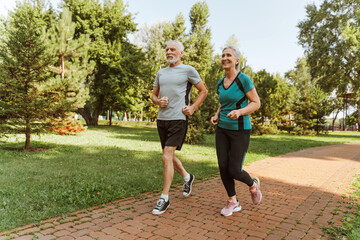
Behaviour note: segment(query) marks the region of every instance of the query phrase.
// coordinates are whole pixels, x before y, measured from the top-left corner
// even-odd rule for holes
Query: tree
[[[302,21],[297,25],[300,30],[299,39],[300,44],[305,48],[308,63],[310,67],[310,72],[313,78],[316,79],[318,84],[325,92],[330,93],[336,89],[336,95],[340,96],[349,90],[353,92],[358,105],[357,110],[360,114],[360,24],[360,2],[356,0],[326,0],[318,7],[314,4],[307,5],[306,9],[307,15],[305,20]],[[357,122],[360,124],[360,117]]]
[[[53,73],[49,71],[49,65],[53,64],[53,58],[47,46],[47,39],[46,28],[49,24],[49,13],[44,11],[45,7],[44,2],[39,0],[19,2],[14,12],[10,12],[8,20],[4,25],[5,39],[1,47],[0,56],[0,116],[5,116],[5,121],[1,126],[1,130],[10,133],[25,133],[25,150],[30,150],[30,146],[31,134],[47,131],[52,119],[64,116],[72,107],[72,102],[68,98],[65,79],[61,84],[55,77]]]
[[[64,0],[64,5],[68,7],[72,13],[72,18],[76,25],[75,33],[73,39],[78,39],[83,33],[91,38],[90,50],[90,60],[95,61],[95,68],[93,72],[87,76],[87,83],[89,87],[90,94],[90,98],[84,107],[78,110],[83,117],[88,125],[97,125],[99,115],[109,106],[105,106],[106,102],[111,103],[115,97],[118,89],[125,89],[136,81],[141,69],[144,58],[140,50],[134,45],[129,42],[128,35],[136,30],[136,25],[132,20],[132,15],[127,12],[126,5],[120,0],[111,1],[107,0],[102,1],[96,0]]]
[[[328,104],[329,100],[329,95],[320,88],[317,83],[312,77],[310,73],[310,69],[305,59],[300,57],[297,62],[295,69],[290,71],[285,74],[287,78],[291,81],[296,88],[297,92],[295,103],[292,109],[294,113],[295,122],[299,130],[299,134],[305,134],[309,131],[315,129],[318,134],[321,129],[320,127],[325,121],[324,117],[331,113],[331,105]]]
[[[253,80],[256,87],[257,92],[261,101],[261,105],[260,109],[253,113],[252,116],[257,124],[263,125],[267,122],[277,125],[281,124],[286,125],[288,121],[287,121],[293,101],[292,97],[294,93],[294,90],[280,75],[267,73],[264,69],[254,74]]]
[[[199,73],[202,80],[205,81],[206,73],[207,75],[211,68],[213,50],[211,43],[211,29],[207,26],[209,15],[209,9],[205,1],[201,2],[198,2],[193,5],[190,11],[190,17],[191,29],[189,38],[185,41],[184,45],[187,53],[183,57],[184,63],[188,64],[194,67]],[[196,143],[202,140],[204,131],[205,122],[209,121],[201,112],[201,108],[195,112],[194,115],[189,118],[189,129],[185,141],[188,143]],[[195,99],[197,94],[193,87],[192,95],[192,99]]]
[[[54,62],[57,66],[49,66],[50,70],[58,74],[57,81],[60,84],[66,89],[67,93],[68,99],[76,109],[84,106],[85,102],[89,97],[88,88],[85,87],[86,83],[86,76],[93,71],[94,66],[94,62],[88,62],[88,52],[90,41],[89,37],[85,35],[81,35],[76,39],[72,39],[75,32],[75,23],[72,22],[71,12],[65,7],[62,12],[59,21],[53,23],[48,32],[48,47],[54,57],[55,57]],[[65,82],[65,74],[67,79]]]

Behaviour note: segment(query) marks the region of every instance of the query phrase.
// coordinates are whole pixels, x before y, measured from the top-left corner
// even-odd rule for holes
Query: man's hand
[[[239,109],[237,110],[235,110],[231,111],[228,115],[227,113],[227,117],[232,119],[234,120],[238,119],[241,115],[241,110]]]
[[[168,97],[163,97],[159,99],[159,106],[162,107],[166,107],[168,104]]]
[[[186,116],[190,116],[193,115],[194,111],[194,108],[191,106],[186,106],[188,105],[184,106],[182,109],[182,111]]]

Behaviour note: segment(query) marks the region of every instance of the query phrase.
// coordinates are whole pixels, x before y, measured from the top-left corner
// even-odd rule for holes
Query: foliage
[[[213,51],[211,43],[211,29],[207,26],[209,15],[209,8],[205,1],[196,3],[191,7],[189,18],[190,16],[191,29],[189,38],[186,40],[184,45],[187,49],[186,55],[183,57],[184,63],[193,66],[199,73],[201,78],[205,83],[205,78],[211,68],[212,55]],[[197,143],[201,141],[203,137],[202,136],[204,132],[205,122],[209,121],[202,112],[201,106],[189,119],[189,127],[185,141],[188,143]],[[192,99],[196,99],[197,93],[193,87],[192,94]]]
[[[252,134],[259,135],[270,134],[275,135],[280,133],[280,131],[278,130],[276,125],[266,125],[254,124],[252,127],[251,132]]]
[[[253,80],[258,94],[261,102],[261,106],[259,110],[252,114],[252,116],[255,120],[255,124],[259,124],[263,125],[268,122],[276,125],[280,123],[285,124],[291,111],[290,110],[292,105],[294,101],[293,97],[296,90],[283,78],[278,75],[274,75],[266,72],[264,69],[254,74]]]
[[[310,74],[309,68],[305,59],[298,59],[295,69],[290,71],[286,73],[287,78],[291,81],[296,88],[297,92],[295,103],[292,109],[294,116],[294,120],[297,125],[296,134],[306,133],[307,134],[309,130],[315,129],[318,134],[321,129],[321,125],[325,123],[325,117],[331,113],[332,109],[331,105],[328,104],[329,100],[329,95],[322,90],[317,84],[317,81],[314,80]]]
[[[72,16],[69,10],[65,7],[62,12],[60,18],[57,22],[53,22],[47,34],[48,36],[47,47],[54,57],[53,61],[56,65],[49,66],[50,70],[58,74],[55,81],[66,89],[68,101],[71,101],[73,106],[77,109],[84,106],[85,102],[89,97],[88,89],[85,81],[88,74],[93,71],[94,65],[94,61],[88,62],[88,52],[90,41],[89,37],[83,34],[76,39],[72,39],[75,32],[75,23],[71,20]]]
[[[297,125],[299,126],[295,126],[292,131],[293,131],[293,134],[303,136],[313,136],[317,133],[314,130],[305,128],[303,126],[305,125]]]
[[[85,129],[81,123],[80,121],[76,121],[75,119],[67,117],[68,118],[60,118],[52,121],[51,127],[49,128],[49,132],[58,134],[63,135],[76,135],[80,132],[84,131]]]
[[[299,38],[299,42],[305,49],[307,59],[312,77],[317,80],[318,84],[325,93],[330,93],[334,90],[336,90],[338,97],[349,90],[353,92],[358,104],[358,112],[360,112],[360,50],[360,21],[359,17],[360,11],[360,4],[358,0],[325,0],[318,8],[314,3],[307,5],[306,9],[307,15],[305,20],[301,21],[298,25],[300,31]],[[360,126],[360,117],[358,121]]]
[[[47,47],[46,30],[48,26],[52,13],[45,11],[45,6],[42,0],[19,2],[14,12],[10,12],[8,19],[4,24],[5,39],[3,42],[0,57],[0,115],[5,122],[1,125],[1,130],[10,133],[23,133],[26,135],[25,142],[25,149],[30,150],[30,144],[31,134],[44,132],[48,129],[51,119],[63,116],[64,111],[71,110],[73,104],[69,100],[67,95],[66,82],[59,82],[51,73],[47,67],[52,64],[52,56]]]
[[[89,52],[89,59],[95,62],[95,70],[87,76],[87,86],[89,87],[90,99],[83,108],[79,109],[79,113],[83,116],[86,121],[87,125],[97,125],[98,117],[104,110],[106,106],[116,108],[116,99],[122,96],[123,90],[130,86],[138,80],[138,76],[142,74],[142,67],[143,55],[137,47],[129,42],[128,35],[136,30],[136,24],[133,22],[131,14],[127,12],[126,6],[122,0],[105,0],[100,2],[99,0],[64,0],[65,5],[68,7],[72,14],[72,19],[76,24],[75,32],[72,39],[77,39],[82,35],[86,35],[90,37],[91,41]]]

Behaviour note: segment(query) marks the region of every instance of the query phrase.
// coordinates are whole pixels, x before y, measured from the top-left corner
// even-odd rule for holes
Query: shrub
[[[204,134],[205,130],[203,129],[198,129],[193,126],[194,125],[189,124],[188,126],[187,135],[186,133],[185,143],[192,144],[197,144],[203,141],[204,139]]]
[[[317,133],[313,130],[305,129],[300,126],[296,126],[293,130],[293,134],[295,135],[304,136],[302,135],[309,136],[315,136],[316,134]]]
[[[252,127],[252,134],[258,135],[269,134],[276,135],[280,132],[279,131],[275,125],[264,125],[254,124]]]
[[[82,125],[80,121],[76,121],[75,119],[69,118],[63,118],[65,119],[60,118],[52,121],[52,124],[49,131],[50,132],[56,133],[62,135],[75,135],[82,131],[86,130],[85,129]]]

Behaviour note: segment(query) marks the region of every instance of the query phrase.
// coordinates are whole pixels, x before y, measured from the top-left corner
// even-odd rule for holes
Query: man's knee
[[[176,147],[165,147],[163,153],[162,159],[163,159],[164,164],[168,163],[173,162],[175,154],[175,151]]]

